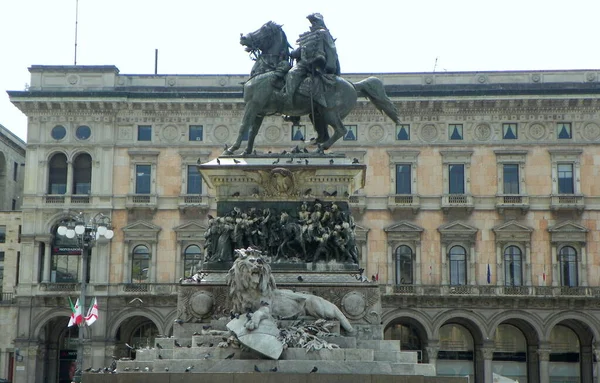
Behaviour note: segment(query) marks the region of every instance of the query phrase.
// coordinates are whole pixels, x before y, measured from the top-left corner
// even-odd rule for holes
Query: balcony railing
[[[348,202],[351,208],[359,209],[361,212],[365,210],[367,205],[366,200],[366,196],[364,195],[350,195],[348,198]]]
[[[4,292],[0,292],[0,304],[9,304],[14,303],[14,294],[12,293]]]
[[[127,196],[126,208],[130,209],[135,208],[144,208],[157,209],[157,196],[148,194],[131,194]]]
[[[116,283],[112,284],[90,283],[87,286],[88,294],[100,296],[131,295],[172,295],[177,294],[179,283]],[[18,293],[16,295],[28,294],[51,296],[64,296],[77,294],[80,290],[81,285],[78,283],[41,283],[33,285],[31,290],[25,288],[26,293],[24,293],[17,288]]]
[[[529,209],[529,196],[525,195],[498,195],[496,198],[496,207],[501,214],[504,209],[519,209],[525,212]]]
[[[562,296],[575,297],[583,297],[596,298],[600,297],[600,287],[591,287],[577,286],[573,287],[565,286],[508,286],[486,285],[387,285],[382,290],[383,294],[400,295],[435,296],[454,295],[481,296],[539,296],[558,297]]]
[[[556,195],[551,195],[551,210],[575,210],[580,212],[584,210],[584,195],[566,194],[560,194]]]
[[[399,209],[410,209],[414,212],[418,211],[420,207],[420,199],[418,195],[398,194],[388,196],[388,209],[393,211]]]
[[[189,194],[185,194],[179,196],[178,204],[180,209],[192,208],[203,209],[208,209],[210,205],[209,197],[205,195]]]
[[[466,194],[447,194],[442,196],[442,210],[446,211],[453,208],[463,208],[470,212],[473,208],[473,196]]]
[[[89,205],[92,201],[92,197],[89,195],[44,195],[43,198],[43,203],[46,205],[52,205],[52,206],[73,204],[82,205]]]

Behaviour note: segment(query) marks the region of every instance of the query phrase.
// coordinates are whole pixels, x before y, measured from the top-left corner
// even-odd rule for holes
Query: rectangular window
[[[515,123],[504,123],[503,126],[503,139],[517,139],[518,137],[517,128],[517,124]]]
[[[411,164],[396,164],[396,194],[411,194]]]
[[[294,141],[305,141],[306,139],[306,126],[304,125],[297,125],[292,127],[291,134],[291,140]]]
[[[187,194],[202,194],[202,179],[200,174],[196,165],[188,165],[187,170]]]
[[[152,126],[148,125],[139,125],[138,127],[138,131],[137,140],[140,141],[151,141],[152,139]]]
[[[465,192],[464,164],[449,164],[449,194],[464,194]]]
[[[14,199],[12,199],[12,211],[15,211],[16,209],[17,201]]]
[[[16,181],[17,181],[18,175],[18,163],[14,162],[13,171],[13,180]]]
[[[201,125],[190,125],[189,128],[189,141],[203,141],[203,126]]]
[[[355,125],[345,125],[347,132],[343,138],[343,140],[348,141],[356,141],[357,139],[357,126]]]
[[[136,165],[136,175],[135,194],[151,194],[151,165]]]
[[[558,164],[557,173],[558,171],[558,194],[574,194],[573,164]]]
[[[452,140],[463,140],[463,125],[461,124],[450,124],[448,125],[448,129],[449,139]]]
[[[503,194],[519,194],[519,168],[518,164],[503,164]]]
[[[5,243],[6,237],[6,226],[2,225],[1,227],[0,225],[0,243]]]
[[[78,282],[79,261],[81,257],[81,254],[75,255],[53,254],[51,262],[51,282],[56,283],[74,283]]]
[[[571,139],[572,137],[571,123],[558,123],[557,126],[557,135],[558,139]]]
[[[408,124],[400,124],[396,126],[396,140],[410,140],[410,125]]]

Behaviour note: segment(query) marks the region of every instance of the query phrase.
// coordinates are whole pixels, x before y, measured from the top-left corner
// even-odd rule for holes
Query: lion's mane
[[[275,280],[271,273],[271,269],[269,265],[260,258],[252,256],[244,256],[236,259],[228,273],[226,281],[229,286],[229,293],[232,303],[233,312],[238,313],[253,312],[260,308],[261,301],[270,301],[276,288]],[[253,277],[253,273],[259,274]]]

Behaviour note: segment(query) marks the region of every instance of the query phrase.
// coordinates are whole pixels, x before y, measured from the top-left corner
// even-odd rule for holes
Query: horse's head
[[[272,47],[276,40],[275,38],[281,34],[285,35],[280,25],[272,21],[269,21],[256,31],[240,36],[240,44],[244,46],[246,51],[250,52],[265,51]],[[286,44],[287,40],[285,40]]]

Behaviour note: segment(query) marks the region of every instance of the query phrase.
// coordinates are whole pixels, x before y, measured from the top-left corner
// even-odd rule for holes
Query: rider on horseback
[[[285,81],[285,102],[289,104],[293,104],[293,97],[298,87],[307,76],[311,75],[312,81],[311,94],[313,101],[322,106],[327,107],[324,95],[326,84],[333,83],[333,75],[340,76],[340,66],[334,40],[324,22],[322,14],[315,13],[306,17],[311,22],[310,31],[300,35],[297,42],[300,46],[291,53],[291,57],[296,60],[296,65],[288,71]],[[299,121],[299,117],[289,117],[295,124]]]

